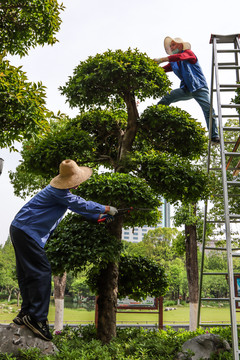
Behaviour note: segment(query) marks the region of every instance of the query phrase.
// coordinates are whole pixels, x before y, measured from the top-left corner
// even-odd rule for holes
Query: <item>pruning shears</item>
[[[130,207],[128,208],[118,209],[118,211],[116,215],[114,215],[114,219],[116,217],[122,216],[126,214],[130,214],[131,211],[151,211],[154,209],[150,208],[138,208]],[[103,222],[105,222],[107,220],[107,216],[105,217],[104,217],[100,219],[98,219],[98,223]]]

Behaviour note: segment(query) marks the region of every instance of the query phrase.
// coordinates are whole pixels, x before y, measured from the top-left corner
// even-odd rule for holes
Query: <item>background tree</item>
[[[0,287],[4,288],[7,291],[8,295],[8,303],[11,299],[11,298],[13,291],[19,292],[18,289],[18,285],[16,272],[16,268],[15,255],[14,251],[10,238],[8,238],[4,245],[0,246]]]
[[[45,99],[46,97],[45,88],[40,81],[38,84],[28,82],[26,74],[21,69],[21,67],[15,68],[6,58],[7,54],[24,56],[28,54],[29,49],[38,45],[50,44],[53,45],[57,40],[55,36],[59,29],[61,24],[60,13],[64,8],[55,0],[45,0],[23,1],[7,0],[0,3],[0,27],[1,31],[0,42],[0,141],[0,147],[8,147],[14,149],[13,142],[17,141],[21,142],[24,139],[28,139],[38,133],[42,132],[44,128],[48,129],[48,122],[54,115],[45,108]]]
[[[180,294],[186,296],[185,287],[185,277],[186,270],[184,265],[183,252],[180,253],[176,246],[176,242],[178,242],[178,238],[181,233],[175,228],[162,228],[158,227],[158,228],[148,231],[144,236],[142,241],[138,243],[134,243],[124,242],[124,250],[127,254],[132,255],[139,255],[147,257],[155,260],[159,264],[163,266],[165,270],[168,275],[168,279],[169,289],[165,297],[169,297],[173,300],[177,300]]]
[[[64,8],[62,4],[60,4],[55,0],[34,0],[26,1],[22,0],[18,1],[12,0],[5,0],[0,3],[0,27],[1,31],[0,44],[0,54],[5,50],[12,55],[16,55],[17,54],[21,56],[26,55],[31,47],[35,47],[38,45],[43,45],[46,43],[52,45],[57,41],[55,34],[59,31],[61,22],[60,13]]]
[[[204,151],[205,145],[204,129],[185,112],[180,109],[162,106],[151,106],[140,117],[137,110],[136,99],[143,100],[147,97],[159,97],[169,89],[169,82],[164,71],[146,55],[130,49],[124,52],[120,50],[90,57],[76,68],[73,75],[65,86],[60,89],[67,98],[71,106],[78,106],[81,112],[74,120],[69,119],[64,123],[56,122],[48,134],[43,135],[41,139],[32,139],[24,144],[22,153],[23,163],[12,177],[12,181],[20,194],[22,188],[17,178],[23,179],[26,169],[37,176],[46,177],[46,181],[56,174],[59,163],[66,158],[72,158],[80,164],[89,165],[98,169],[102,164],[108,172],[96,176],[92,176],[87,183],[82,184],[77,193],[85,198],[122,208],[131,206],[153,208],[148,212],[132,212],[131,216],[120,216],[111,224],[104,228],[107,239],[114,239],[114,262],[105,251],[103,258],[102,276],[105,280],[105,286],[101,287],[98,300],[99,314],[98,334],[103,342],[108,342],[116,333],[116,312],[118,281],[118,265],[122,226],[132,226],[155,225],[158,220],[158,209],[161,195],[170,201],[183,200],[196,201],[205,193],[206,179],[201,170],[191,164],[190,160],[198,157]],[[98,232],[104,230],[99,226],[96,231],[95,239],[99,238]],[[73,258],[68,258],[69,264],[73,263]],[[90,231],[87,239],[93,236]]]
[[[48,121],[54,115],[45,108],[45,99],[46,95],[44,86],[41,83],[33,84],[27,81],[26,75],[22,70],[11,65],[8,60],[6,60],[2,57],[0,57],[0,136],[0,143],[1,147],[8,147],[12,150],[14,141],[18,141],[20,142],[24,139],[30,139],[34,134],[42,132],[44,128],[48,129]]]
[[[198,251],[199,235],[198,229],[199,231],[202,225],[201,217],[201,213],[197,213],[197,208],[196,204],[192,204],[182,203],[182,205],[176,208],[174,219],[175,226],[179,226],[184,225],[184,236],[178,239],[182,242],[182,248],[180,247],[180,252],[185,251],[185,260],[188,282],[189,299],[190,307],[190,319],[189,326],[191,331],[196,330],[197,326],[197,311],[198,305],[199,287]]]

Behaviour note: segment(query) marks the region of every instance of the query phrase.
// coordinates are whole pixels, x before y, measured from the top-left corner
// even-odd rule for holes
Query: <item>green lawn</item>
[[[65,308],[64,313],[64,323],[75,324],[80,324],[93,323],[95,318],[95,311],[88,311],[84,309],[73,309]],[[127,313],[117,313],[117,321],[119,324],[124,323],[130,324],[133,323],[137,323],[141,324],[145,323],[154,324],[158,322],[158,314],[151,312],[144,314],[140,312],[131,314]],[[224,307],[220,308],[216,307],[204,307],[201,312],[202,316],[202,321],[210,321],[215,323],[226,322],[230,322],[230,312],[228,307]],[[178,310],[166,311],[163,312],[163,318],[164,324],[181,324],[188,323],[189,319],[189,306],[175,306]],[[14,304],[9,306],[6,302],[4,303],[0,303],[0,323],[8,323],[12,321],[12,320],[18,312],[18,307]],[[49,315],[49,322],[52,323],[54,322],[54,316],[55,310],[54,306],[50,306]],[[237,319],[240,323],[240,313],[237,313]]]

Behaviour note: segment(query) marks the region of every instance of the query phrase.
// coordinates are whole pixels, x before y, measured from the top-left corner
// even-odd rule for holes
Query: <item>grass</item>
[[[123,312],[117,314],[117,323],[119,324],[126,323],[124,324],[137,323],[141,324],[146,323],[153,324],[158,323],[158,314],[150,310],[147,314],[140,311],[137,313],[129,313]],[[215,323],[222,323],[220,322],[230,323],[230,311],[228,306],[220,307],[208,305],[202,309],[201,314],[202,321],[209,321]],[[64,323],[73,324],[81,324],[94,323],[95,315],[95,311],[88,311],[82,308],[74,309],[64,308]],[[163,311],[163,320],[164,324],[183,324],[189,322],[189,305],[184,306],[174,306],[177,310],[167,311]],[[8,304],[6,302],[0,304],[0,323],[10,323],[19,310],[16,304]],[[54,324],[55,311],[55,307],[51,305],[49,309],[49,322]],[[240,313],[237,313],[237,321],[240,322]]]

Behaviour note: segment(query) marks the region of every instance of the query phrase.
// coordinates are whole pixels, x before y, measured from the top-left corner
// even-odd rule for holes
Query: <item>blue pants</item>
[[[197,101],[201,108],[203,112],[208,130],[209,128],[210,107],[210,103],[209,92],[208,88],[204,87],[192,93],[185,89],[178,88],[178,89],[173,90],[162,98],[158,103],[158,104],[169,105],[174,102],[183,101],[191,99],[195,99]],[[212,122],[212,138],[218,137],[218,129],[214,111],[213,109],[212,115],[213,113]]]
[[[35,320],[40,321],[47,320],[51,290],[51,268],[44,249],[39,246],[37,242],[21,230],[11,225],[10,232],[11,239],[14,247],[16,258],[16,265],[18,281],[19,286],[22,298],[22,303],[21,310],[31,315]]]

